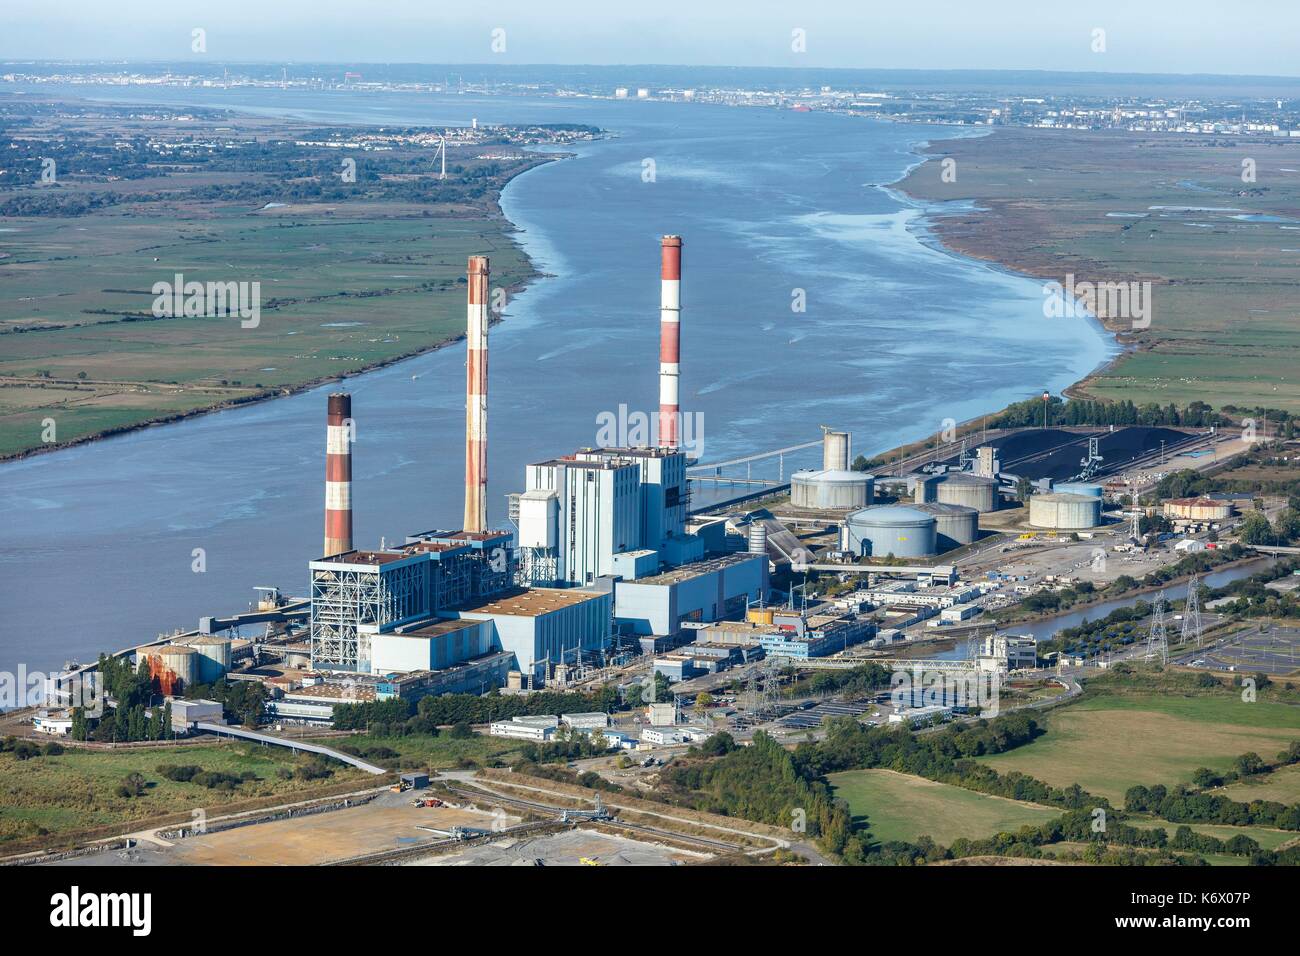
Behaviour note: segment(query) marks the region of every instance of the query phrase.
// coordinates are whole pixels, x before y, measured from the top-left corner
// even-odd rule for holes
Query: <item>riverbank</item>
[[[1212,405],[1300,410],[1300,382],[1294,382],[1286,355],[1300,347],[1300,333],[1289,315],[1297,290],[1295,230],[1300,230],[1300,178],[1289,173],[1297,152],[1293,143],[1264,141],[1250,146],[1260,186],[1240,178],[1242,148],[1233,143],[1194,136],[1154,136],[1116,132],[1005,128],[983,137],[959,137],[927,145],[926,160],[893,185],[917,201],[947,205],[933,228],[948,249],[1052,283],[1121,283],[1140,298],[1097,296],[1094,311],[1124,351],[1068,391],[1075,397],[1182,405],[1201,400]]]

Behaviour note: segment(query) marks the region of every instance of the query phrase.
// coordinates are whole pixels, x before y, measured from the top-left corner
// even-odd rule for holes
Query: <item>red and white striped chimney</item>
[[[352,540],[353,528],[351,494],[351,399],[349,393],[335,393],[328,396],[324,556],[330,556],[353,550]]]
[[[487,436],[488,346],[488,306],[489,260],[483,256],[472,256],[468,264],[468,299],[467,360],[465,505],[463,531],[486,532]]]
[[[661,244],[661,309],[659,441],[661,447],[678,448],[680,352],[680,292],[682,239],[677,236],[663,236]]]

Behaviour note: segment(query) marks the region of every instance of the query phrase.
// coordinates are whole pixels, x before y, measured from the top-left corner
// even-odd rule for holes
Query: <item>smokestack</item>
[[[335,393],[328,396],[327,415],[327,452],[326,475],[324,556],[330,556],[353,550],[352,539],[353,528],[351,494],[351,401],[349,393]]]
[[[468,264],[468,297],[467,366],[465,507],[463,530],[473,532],[486,532],[487,435],[488,309],[489,259],[483,256],[472,256]]]
[[[663,236],[661,244],[661,318],[659,443],[661,447],[678,448],[680,350],[680,292],[682,239],[677,236]]]

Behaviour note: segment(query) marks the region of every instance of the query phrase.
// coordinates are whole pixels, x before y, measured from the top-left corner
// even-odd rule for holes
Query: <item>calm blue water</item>
[[[816,439],[820,423],[852,430],[855,450],[870,453],[1049,388],[1059,391],[1104,361],[1111,347],[1091,322],[1043,319],[1040,284],[946,254],[924,240],[922,214],[881,189],[916,162],[915,144],[952,133],[824,114],[637,102],[125,88],[95,95],[240,108],[334,122],[430,123],[586,122],[611,130],[617,137],[581,147],[577,158],[533,170],[508,186],[502,205],[545,278],[509,303],[505,322],[491,332],[490,499],[493,520],[505,523],[505,494],[520,488],[524,463],[596,442],[596,415],[625,403],[637,411],[657,408],[658,238],[666,232],[685,236],[682,406],[703,415],[703,457],[709,460]],[[243,609],[261,583],[304,593],[307,563],[321,545],[324,389],[0,466],[0,670],[48,667],[196,624],[199,616]],[[356,541],[367,545],[433,526],[460,526],[463,464],[463,350],[450,348],[348,381],[359,429],[353,458]],[[206,550],[207,572],[190,571],[194,548]],[[796,289],[805,290],[807,312],[791,312]],[[642,182],[645,159],[654,160],[656,182]]]

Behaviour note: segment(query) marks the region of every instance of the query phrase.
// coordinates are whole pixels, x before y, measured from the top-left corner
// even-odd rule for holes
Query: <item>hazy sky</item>
[[[667,64],[883,68],[978,68],[1300,75],[1300,0],[858,0],[692,0],[458,0],[226,0],[204,3],[181,0],[0,0],[0,58],[182,60],[191,57],[191,31],[198,26],[207,32],[207,56],[215,60],[467,63]],[[805,30],[806,52],[792,51],[792,30]],[[1105,30],[1105,53],[1092,50],[1096,28]],[[504,30],[504,52],[493,52],[493,29]]]

